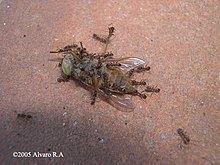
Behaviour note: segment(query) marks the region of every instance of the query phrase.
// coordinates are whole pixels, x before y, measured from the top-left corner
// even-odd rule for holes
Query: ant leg
[[[182,143],[183,141],[181,139],[181,141],[178,145],[181,150],[185,148],[184,147]]]
[[[91,105],[94,105],[96,100],[97,94],[97,90],[94,90],[92,93],[92,98]]]

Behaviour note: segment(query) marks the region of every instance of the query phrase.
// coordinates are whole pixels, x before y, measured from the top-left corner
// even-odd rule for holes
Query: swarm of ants
[[[61,70],[61,76],[58,80],[58,82],[64,81],[68,81],[70,79],[76,79],[92,89],[92,96],[91,105],[95,104],[97,95],[100,95],[109,103],[118,109],[124,111],[128,112],[133,111],[135,107],[134,104],[129,96],[139,96],[142,100],[147,98],[146,92],[153,92],[157,93],[161,90],[157,87],[147,86],[145,81],[137,81],[132,79],[132,77],[135,72],[139,73],[145,71],[150,71],[150,66],[145,66],[145,62],[141,59],[134,57],[117,58],[113,58],[114,54],[106,51],[111,39],[113,35],[114,37],[115,28],[112,26],[108,28],[108,37],[102,37],[97,34],[93,34],[93,38],[101,43],[105,44],[105,48],[104,53],[99,54],[93,53],[89,53],[80,41],[80,47],[76,44],[68,45],[63,48],[56,51],[52,51],[49,53],[59,53],[63,55],[63,58],[58,59]],[[137,90],[137,85],[141,85],[146,86],[144,93]]]

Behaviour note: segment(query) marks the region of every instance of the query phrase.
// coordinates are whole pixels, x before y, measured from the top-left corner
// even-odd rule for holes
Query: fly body
[[[133,111],[134,107],[134,104],[129,96],[138,96],[143,99],[146,99],[146,94],[138,92],[136,85],[146,85],[146,82],[139,82],[131,79],[134,72],[147,71],[151,68],[148,66],[146,67],[144,66],[145,62],[141,59],[135,57],[117,58],[113,58],[113,53],[105,53],[110,39],[114,34],[115,27],[109,27],[109,34],[104,43],[106,43],[105,52],[101,54],[89,53],[83,46],[81,41],[80,46],[76,45],[68,45],[63,48],[56,51],[51,51],[51,53],[60,53],[64,55],[61,61],[62,80],[67,80],[73,78],[78,80],[92,89],[93,91],[91,104],[94,104],[96,99],[97,95],[101,95],[105,100],[118,109],[126,112]],[[93,36],[96,40],[98,38]]]

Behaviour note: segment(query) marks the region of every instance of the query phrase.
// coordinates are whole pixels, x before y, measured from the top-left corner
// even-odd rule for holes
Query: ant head
[[[177,131],[177,133],[179,133],[183,131],[181,128],[178,128]]]

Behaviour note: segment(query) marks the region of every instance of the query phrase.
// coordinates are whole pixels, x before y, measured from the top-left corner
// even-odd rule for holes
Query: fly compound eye
[[[64,74],[68,76],[70,76],[72,72],[73,64],[72,60],[73,62],[73,55],[69,54],[67,54],[64,58],[62,62],[62,69]]]
[[[71,54],[67,54],[64,58],[64,59],[69,60],[73,60],[73,55]]]

